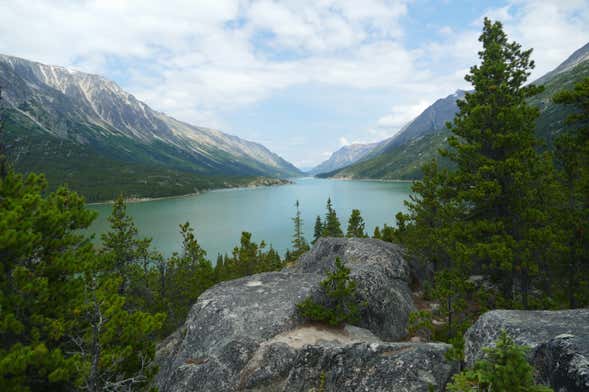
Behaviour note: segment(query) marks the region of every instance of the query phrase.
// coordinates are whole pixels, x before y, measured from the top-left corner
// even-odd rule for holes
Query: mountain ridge
[[[411,134],[408,130],[421,116],[427,118],[427,112],[431,110],[436,106],[444,105],[445,109],[439,111],[438,123],[442,125],[447,121],[451,121],[458,109],[455,101],[464,95],[464,91],[458,90],[455,94],[439,99],[408,124],[382,148],[369,154],[367,159],[318,176],[327,178],[331,177],[351,179],[394,179],[407,180],[420,178],[422,163],[438,157],[437,150],[445,145],[450,132],[445,126],[434,126],[426,127],[416,134]],[[550,147],[553,137],[560,132],[564,125],[564,120],[568,114],[568,109],[554,104],[550,99],[557,91],[573,88],[574,82],[583,77],[589,76],[589,43],[574,52],[556,68],[531,83],[543,85],[545,89],[542,93],[530,98],[529,103],[540,109],[540,116],[537,121],[537,135]]]
[[[374,143],[355,143],[343,146],[331,154],[329,158],[307,172],[309,175],[315,175],[333,171],[356,162],[362,159],[374,149],[380,142]]]
[[[18,138],[21,153],[16,165],[26,171],[36,164],[38,156],[27,154],[29,150],[35,150],[30,141],[54,144],[67,142],[73,148],[84,150],[84,154],[102,162],[111,161],[112,165],[131,165],[147,167],[158,172],[179,171],[178,175],[185,177],[190,174],[209,177],[294,177],[302,174],[296,167],[262,145],[214,129],[195,126],[155,110],[126,91],[117,84],[103,76],[27,60],[17,57],[0,54],[0,83],[3,87],[3,110],[12,123],[9,144],[14,144]],[[48,162],[50,169],[63,165],[57,152]],[[60,176],[56,170],[50,181],[67,182],[67,172]],[[81,173],[70,184],[75,189]],[[214,180],[208,183],[223,183]],[[22,148],[25,143],[30,149]]]

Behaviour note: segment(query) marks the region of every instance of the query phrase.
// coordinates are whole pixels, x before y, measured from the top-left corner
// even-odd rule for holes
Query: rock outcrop
[[[415,310],[409,286],[410,272],[400,246],[374,239],[342,238],[320,238],[311,250],[300,257],[294,266],[288,269],[293,272],[323,274],[334,269],[335,257],[340,257],[351,271],[351,276],[357,283],[357,290],[360,296],[367,304],[363,312],[360,326],[368,329],[384,340],[393,341],[402,340],[405,336],[409,313]]]
[[[201,295],[191,311],[184,326],[160,345],[158,352],[160,371],[156,380],[161,392],[200,391],[306,391],[314,389],[328,391],[428,391],[431,386],[440,391],[456,369],[454,364],[445,360],[444,353],[450,347],[444,344],[389,343],[382,340],[404,337],[408,312],[413,309],[407,282],[408,268],[398,247],[377,240],[363,239],[321,239],[311,251],[304,255],[297,264],[281,272],[264,273],[216,285]],[[296,305],[306,297],[320,295],[320,282],[333,264],[336,256],[340,256],[351,270],[361,296],[368,304],[363,314],[365,327],[331,328],[307,323],[298,316]]]
[[[589,391],[589,309],[577,309],[560,311],[534,311],[496,310],[485,313],[467,332],[465,336],[465,358],[468,366],[484,356],[483,348],[490,346],[496,341],[503,329],[517,344],[529,347],[528,358],[536,369],[536,377],[538,382],[551,386],[556,392]]]

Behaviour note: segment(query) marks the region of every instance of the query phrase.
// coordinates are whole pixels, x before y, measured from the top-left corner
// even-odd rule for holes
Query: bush
[[[335,263],[336,264],[334,272],[328,274],[327,278],[321,282],[321,286],[326,299],[325,303],[317,303],[310,297],[296,306],[302,317],[312,321],[316,321],[326,323],[332,326],[337,326],[347,323],[354,323],[358,321],[360,317],[360,304],[357,297],[356,290],[356,283],[350,277],[350,270],[346,268],[338,256]]]
[[[486,354],[485,359],[476,362],[473,369],[467,370],[454,376],[452,383],[448,385],[448,391],[455,392],[486,391],[540,392],[549,392],[553,389],[533,383],[533,367],[528,363],[525,356],[526,348],[515,344],[511,338],[503,331],[494,347],[484,349]]]

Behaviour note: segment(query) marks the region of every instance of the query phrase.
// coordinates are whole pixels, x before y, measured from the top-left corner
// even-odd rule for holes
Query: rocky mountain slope
[[[177,120],[153,109],[122,89],[115,83],[99,76],[4,55],[0,55],[0,85],[3,89],[3,111],[13,158],[17,166],[26,170],[35,168],[40,162],[50,177],[68,182],[76,189],[81,177],[89,175],[83,161],[95,161],[103,171],[102,184],[109,184],[117,179],[109,177],[110,172],[133,171],[141,182],[155,176],[164,182],[174,178],[179,181],[190,179],[196,187],[202,183],[223,184],[214,176],[237,177],[260,176],[284,177],[300,175],[299,170],[263,146],[216,130],[199,127]],[[75,169],[77,163],[83,169]]]
[[[392,179],[415,179],[421,176],[420,167],[426,162],[437,156],[437,151],[446,144],[446,139],[450,133],[444,125],[447,121],[451,121],[457,111],[456,100],[464,96],[463,90],[437,101],[407,125],[394,137],[381,147],[370,152],[364,160],[340,169],[319,176],[324,177]],[[559,66],[534,82],[545,87],[543,92],[530,99],[530,103],[540,108],[541,113],[537,123],[537,134],[550,146],[554,137],[563,129],[563,121],[569,114],[568,109],[552,103],[551,98],[555,93],[564,89],[571,89],[575,82],[589,75],[589,43],[575,52]]]
[[[308,174],[313,175],[330,172],[339,169],[357,162],[366,157],[370,152],[374,150],[379,143],[364,144],[356,143],[355,144],[347,145],[342,147],[333,153],[331,155],[328,159],[315,167],[308,172]]]

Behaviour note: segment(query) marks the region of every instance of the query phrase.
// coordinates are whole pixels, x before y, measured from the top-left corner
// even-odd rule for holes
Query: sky
[[[510,1],[404,0],[99,0],[90,1],[53,0],[0,0],[0,53],[104,75],[155,109],[192,124],[213,128],[261,143],[299,167],[308,168],[318,164],[343,145],[378,141],[394,135],[404,125],[436,100],[469,86],[463,79],[470,66],[477,63],[478,40],[484,16],[502,21],[510,38],[533,50],[536,66],[532,79],[554,68],[574,51],[589,41],[589,0],[514,0]]]

